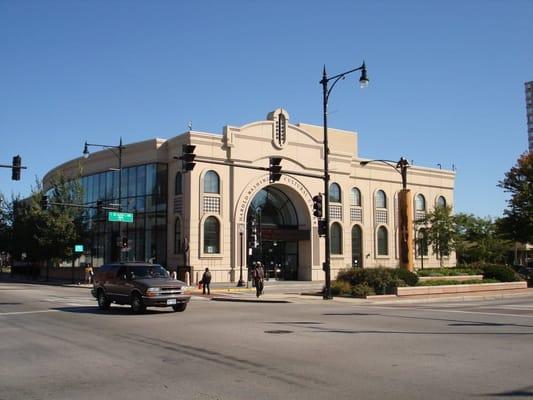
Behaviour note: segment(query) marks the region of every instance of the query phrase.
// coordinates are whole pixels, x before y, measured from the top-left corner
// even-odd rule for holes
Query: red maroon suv
[[[130,304],[133,313],[143,313],[147,306],[162,307],[172,307],[174,311],[180,312],[185,311],[191,296],[184,293],[186,286],[185,282],[170,279],[169,272],[160,265],[154,264],[125,262],[121,263],[103,265],[95,274],[92,292],[93,296],[97,299],[99,308],[106,311],[112,302],[119,304]]]

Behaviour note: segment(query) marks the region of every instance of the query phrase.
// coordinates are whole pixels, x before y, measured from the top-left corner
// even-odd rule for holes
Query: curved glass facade
[[[96,205],[98,201],[102,201],[104,207],[112,207],[120,202],[122,212],[134,213],[134,223],[107,222],[108,209],[99,214],[96,209],[87,209],[86,213],[87,223],[86,228],[90,233],[86,240],[92,264],[96,265],[119,260],[153,261],[165,265],[167,236],[166,232],[167,210],[167,165],[155,163],[122,168],[121,178],[118,171],[109,171],[81,177],[84,205]],[[126,236],[128,240],[128,249],[121,249],[117,244],[121,236]]]

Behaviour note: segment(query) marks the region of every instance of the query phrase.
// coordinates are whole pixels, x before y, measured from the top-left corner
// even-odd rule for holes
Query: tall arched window
[[[330,202],[335,202],[340,203],[341,201],[341,191],[340,187],[337,183],[333,183],[330,185],[329,192],[329,198]]]
[[[204,192],[207,193],[215,193],[219,194],[220,192],[219,182],[219,178],[218,174],[214,171],[210,170],[205,174],[204,181]]]
[[[415,198],[415,210],[418,211],[425,211],[426,209],[426,203],[425,198],[422,194],[418,194]]]
[[[204,253],[213,254],[220,253],[220,249],[219,245],[220,241],[220,225],[218,219],[212,216],[210,216],[205,220],[204,225]]]
[[[443,196],[439,196],[437,200],[437,207],[445,207],[446,205],[446,200]]]
[[[182,174],[181,172],[177,172],[175,179],[175,195],[179,195],[182,194]]]
[[[387,208],[387,200],[385,192],[382,190],[378,190],[375,195],[375,204],[376,208]]]
[[[417,252],[416,252],[419,257],[422,256],[427,256],[428,254],[428,235],[426,229],[423,228],[418,231],[416,241],[417,248]]]
[[[379,256],[383,256],[388,255],[388,232],[386,228],[382,226],[378,228],[377,235],[377,255]]]
[[[361,206],[361,194],[358,188],[354,187],[351,189],[350,198],[350,205],[353,206]]]
[[[330,232],[331,242],[330,244],[331,254],[342,254],[342,231],[341,227],[339,223],[334,223],[331,225]]]
[[[182,252],[182,237],[181,222],[179,218],[176,218],[175,224],[175,228],[174,249],[174,253],[177,254],[181,254]]]
[[[352,233],[351,237],[352,241],[352,267],[363,267],[362,263],[363,259],[362,254],[362,230],[360,226],[354,225],[352,229]]]

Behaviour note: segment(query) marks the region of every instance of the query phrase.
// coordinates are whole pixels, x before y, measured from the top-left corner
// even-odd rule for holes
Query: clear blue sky
[[[358,75],[338,84],[330,99],[330,126],[359,132],[359,156],[397,160],[401,155],[421,166],[457,167],[455,210],[482,216],[501,216],[506,197],[496,185],[527,147],[524,81],[533,80],[533,0],[431,0],[261,1],[170,1],[96,0],[90,1],[0,0],[0,163],[9,164],[13,155],[19,153],[27,167],[20,182],[12,182],[10,170],[0,169],[0,191],[9,196],[13,192],[26,195],[37,178],[64,161],[80,156],[84,142],[116,144],[121,135],[126,143],[156,137],[169,138],[187,130],[187,122],[192,119],[194,131],[221,132],[224,125],[239,125],[265,118],[266,113],[280,106],[288,110],[292,121],[322,125],[321,87],[319,83],[324,63],[331,75],[359,66],[364,58],[372,84],[363,91],[356,86]]]

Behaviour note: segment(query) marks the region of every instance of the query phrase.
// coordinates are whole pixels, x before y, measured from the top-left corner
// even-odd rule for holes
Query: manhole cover
[[[266,333],[273,334],[286,334],[293,333],[293,331],[287,330],[268,330],[264,332]]]

